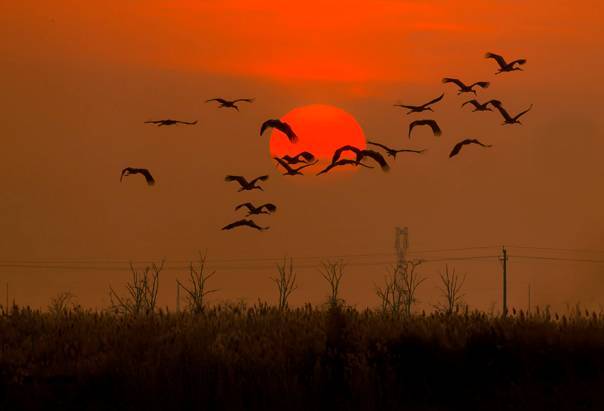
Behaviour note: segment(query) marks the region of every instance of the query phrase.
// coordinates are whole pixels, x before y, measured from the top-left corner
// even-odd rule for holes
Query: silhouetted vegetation
[[[228,305],[207,306],[200,312],[171,313],[140,310],[138,315],[87,311],[77,307],[49,313],[14,307],[10,313],[0,316],[0,409],[123,410],[241,409],[334,410],[604,410],[604,314],[577,310],[563,317],[540,311],[528,316],[523,312],[511,312],[507,319],[478,313],[393,316],[380,310],[361,311],[339,304],[322,309],[308,305],[294,309],[259,304],[252,306]]]

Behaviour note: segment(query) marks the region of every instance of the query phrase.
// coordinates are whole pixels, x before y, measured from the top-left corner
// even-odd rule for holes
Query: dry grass
[[[528,410],[554,409],[559,410],[604,409],[604,315],[577,310],[570,317],[517,313],[505,319],[474,312],[461,315],[424,315],[396,318],[378,311],[360,311],[339,306],[323,309],[307,306],[296,309],[281,309],[261,304],[256,306],[230,305],[207,307],[202,313],[161,313],[137,316],[87,311],[80,309],[51,313],[16,308],[8,315],[0,316],[0,409],[115,409],[222,409],[226,410],[259,409],[447,410],[451,409]]]

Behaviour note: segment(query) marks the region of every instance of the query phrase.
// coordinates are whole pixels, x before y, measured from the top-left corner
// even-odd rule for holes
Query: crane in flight
[[[261,205],[257,207],[250,202],[246,202],[238,205],[235,207],[235,211],[243,207],[247,208],[248,212],[247,216],[253,215],[266,214],[270,214],[274,213],[277,209],[276,205],[270,203],[266,203]]]
[[[410,110],[406,114],[419,113],[425,111],[434,111],[430,106],[442,100],[444,96],[444,93],[438,97],[424,104],[418,106],[410,105],[398,104],[394,104],[395,107],[399,107],[404,108]]]
[[[261,136],[265,131],[266,129],[270,128],[274,128],[280,131],[285,134],[291,143],[295,143],[298,141],[298,137],[289,124],[285,123],[278,119],[270,119],[266,121],[261,125],[260,134]]]
[[[238,227],[242,227],[247,226],[255,229],[259,231],[269,230],[269,227],[262,227],[257,225],[253,220],[246,219],[242,219],[237,221],[236,221],[223,227],[222,230],[230,230]]]
[[[305,169],[303,168],[309,167],[319,162],[317,161],[316,161],[312,163],[307,163],[297,168],[294,168],[281,158],[277,157],[273,158],[285,169],[285,173],[282,174],[285,175],[289,175],[293,176],[298,175],[303,175],[303,174],[300,170]]]
[[[139,174],[145,177],[146,182],[149,186],[153,186],[155,183],[155,181],[149,170],[145,168],[139,168],[127,167],[122,170],[120,178],[120,182],[122,182],[123,178],[129,175],[134,174]]]
[[[449,158],[453,157],[459,154],[459,153],[463,147],[470,144],[474,144],[479,145],[483,147],[488,148],[492,147],[492,145],[482,144],[479,140],[475,139],[464,139],[456,144],[453,148],[449,155]]]
[[[255,99],[256,98],[244,98],[232,100],[228,100],[221,98],[214,98],[212,99],[206,100],[206,104],[207,103],[214,101],[218,102],[220,104],[217,108],[233,108],[239,112],[239,108],[236,103],[241,102],[253,103]]]
[[[458,91],[458,95],[464,93],[472,93],[476,95],[475,87],[480,87],[484,89],[489,87],[490,83],[485,81],[481,81],[477,82],[467,85],[460,80],[455,78],[443,78],[441,82],[445,84],[448,83],[453,83],[457,85],[459,89]]]
[[[237,181],[240,185],[242,187],[238,190],[239,192],[243,191],[247,191],[255,189],[260,189],[258,190],[264,191],[261,187],[256,184],[259,181],[264,181],[268,180],[269,176],[267,175],[260,176],[250,181],[248,181],[244,176],[227,175],[224,180],[227,182]]]
[[[505,110],[500,102],[496,101],[493,105],[500,113],[504,119],[502,125],[513,124],[523,124],[519,120],[519,118],[528,112],[532,109],[533,105],[529,106],[529,108],[521,112],[514,116],[512,116]]]
[[[396,159],[396,156],[398,153],[405,152],[420,154],[426,151],[425,149],[421,150],[405,149],[393,149],[389,147],[379,143],[368,141],[367,144],[374,145],[383,149],[386,151],[387,155]]]
[[[436,121],[431,119],[427,119],[423,120],[416,120],[411,123],[410,122],[408,134],[409,139],[411,138],[411,134],[413,129],[418,126],[429,126],[433,132],[434,136],[441,136],[442,132],[442,131]]]
[[[189,122],[177,120],[169,119],[164,119],[160,120],[155,120],[145,121],[146,124],[153,124],[159,126],[159,127],[164,126],[169,126],[181,124],[186,125],[196,125],[198,121]]]
[[[528,61],[525,59],[518,59],[508,62],[500,55],[490,52],[485,53],[485,58],[490,59],[494,59],[499,66],[498,71],[494,74],[500,74],[506,72],[511,72],[517,70],[522,71],[523,69],[519,65],[523,65]]]

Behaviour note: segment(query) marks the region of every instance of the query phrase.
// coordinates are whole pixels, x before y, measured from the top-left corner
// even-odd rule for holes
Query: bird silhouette
[[[180,124],[187,125],[196,125],[198,121],[188,122],[183,121],[168,119],[164,119],[160,120],[157,120],[145,121],[146,124],[153,124],[159,126],[159,127],[164,126],[168,126]]]
[[[515,116],[512,117],[503,107],[501,103],[502,102],[496,101],[492,104],[500,113],[503,116],[504,120],[503,125],[510,124],[523,124],[518,119],[532,109],[533,105],[532,105],[527,109],[519,113]]]
[[[139,174],[143,175],[148,185],[153,186],[155,183],[155,181],[149,170],[144,168],[139,168],[127,167],[122,170],[120,178],[120,183],[124,179],[122,178],[131,174]]]
[[[278,157],[274,157],[274,159],[287,171],[282,175],[292,175],[290,176],[299,175],[303,175],[303,174],[300,170],[310,166],[314,165],[319,161],[316,161],[312,163],[307,163],[295,169],[289,165],[286,161]]]
[[[491,83],[483,81],[472,83],[471,85],[467,85],[460,80],[455,78],[443,78],[441,83],[454,83],[459,87],[458,94],[466,93],[470,92],[476,95],[476,91],[473,88],[477,86],[483,88],[488,88]]]
[[[397,153],[406,152],[415,153],[420,154],[426,151],[424,148],[424,150],[402,149],[393,149],[382,144],[374,142],[368,141],[367,143],[371,145],[374,145],[381,148],[385,150],[388,156],[390,156],[394,158],[396,158]]]
[[[269,119],[262,124],[260,131],[261,136],[267,128],[274,128],[284,133],[288,138],[290,142],[295,143],[298,141],[298,137],[289,124],[285,123],[278,119]]]
[[[228,175],[224,178],[226,182],[237,181],[242,187],[237,191],[247,191],[255,189],[260,189],[258,190],[265,191],[259,186],[255,183],[259,181],[264,181],[268,180],[269,176],[267,175],[260,176],[248,182],[248,180],[241,176]]]
[[[411,138],[411,134],[413,129],[417,126],[429,126],[432,130],[434,136],[440,136],[442,133],[442,131],[435,120],[429,119],[425,119],[423,120],[417,120],[412,122],[409,126],[408,137]]]
[[[379,164],[383,172],[388,172],[390,168],[388,164],[384,158],[381,154],[375,151],[366,149],[362,150],[354,146],[350,145],[346,145],[337,149],[332,157],[332,163],[336,163],[340,158],[341,154],[347,151],[353,151],[356,155],[356,162],[359,163],[366,157],[370,157]]]
[[[480,111],[493,111],[487,105],[492,104],[500,101],[496,100],[490,100],[486,102],[483,104],[479,102],[475,99],[472,99],[465,102],[461,105],[462,109],[465,105],[470,104],[472,104],[475,108],[474,107],[473,112]]]
[[[471,144],[476,144],[486,148],[489,148],[493,146],[491,145],[484,144],[479,141],[480,140],[474,139],[466,139],[464,140],[459,142],[455,145],[450,153],[449,158],[456,156],[461,150],[463,146]]]
[[[256,229],[260,231],[268,230],[270,227],[261,227],[256,224],[253,220],[243,219],[236,221],[223,227],[222,230],[230,230],[234,228],[245,226],[247,226]]]
[[[281,157],[281,158],[289,164],[307,163],[312,162],[315,160],[315,156],[311,153],[307,151],[305,151],[293,156],[285,155]]]
[[[429,106],[438,102],[443,99],[444,95],[444,93],[438,97],[424,104],[418,106],[410,105],[398,104],[394,104],[395,107],[399,107],[408,109],[411,110],[407,112],[407,114],[416,113],[418,113],[429,110],[430,111],[435,111],[430,107]]]
[[[499,66],[498,71],[494,74],[498,74],[506,72],[511,72],[517,70],[523,71],[521,70],[523,69],[515,65],[523,65],[528,61],[525,59],[520,59],[514,60],[508,63],[502,56],[488,51],[485,55],[487,59],[491,58],[495,60]]]
[[[215,101],[221,104],[217,107],[220,108],[233,108],[239,111],[239,109],[236,103],[241,102],[246,102],[250,103],[254,102],[255,98],[247,98],[232,100],[228,100],[221,98],[214,98],[212,99],[206,100],[206,103],[214,101]]]
[[[361,162],[357,162],[356,160],[348,159],[341,159],[337,161],[330,163],[327,167],[316,174],[317,176],[328,172],[335,167],[349,165],[357,166],[361,166],[367,168],[374,168],[371,166],[369,166]]]
[[[266,203],[256,207],[250,202],[246,202],[238,205],[235,207],[235,211],[245,206],[248,210],[247,216],[253,215],[266,214],[271,214],[277,210],[277,206],[271,203]]]

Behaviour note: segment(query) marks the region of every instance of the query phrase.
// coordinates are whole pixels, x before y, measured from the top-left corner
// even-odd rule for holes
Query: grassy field
[[[16,308],[0,317],[0,409],[123,410],[195,409],[380,410],[604,410],[604,315],[578,311],[564,318],[541,313],[528,316],[518,312],[505,319],[478,313],[416,315],[397,319],[377,311],[344,308],[306,307],[281,310],[260,303],[254,306],[224,305],[208,308],[200,313],[159,313],[139,316],[108,314],[77,309],[55,314]]]

